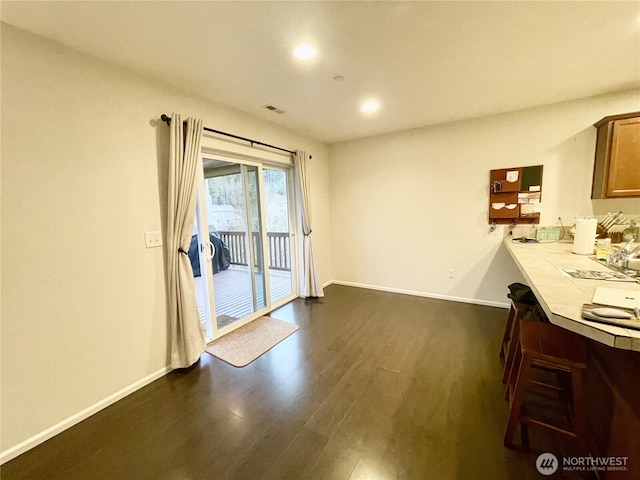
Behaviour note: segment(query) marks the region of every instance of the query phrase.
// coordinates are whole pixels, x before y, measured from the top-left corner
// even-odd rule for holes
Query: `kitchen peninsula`
[[[591,339],[612,347],[640,352],[640,331],[586,320],[581,317],[582,305],[591,302],[596,287],[603,287],[640,292],[640,284],[633,282],[621,282],[571,278],[562,273],[562,269],[593,270],[609,271],[606,266],[600,264],[587,255],[572,254],[572,242],[564,241],[545,243],[519,243],[506,238],[505,245],[533,291],[549,319],[552,323]]]
[[[606,472],[606,479],[640,478],[640,401],[640,331],[586,320],[581,317],[582,304],[591,303],[595,289],[600,286],[640,292],[640,284],[636,283],[571,278],[563,274],[562,269],[608,270],[606,266],[599,264],[589,256],[572,254],[572,242],[563,241],[548,243],[518,243],[507,237],[503,242],[552,323],[576,333],[584,337],[588,356],[588,362],[585,383],[592,452],[597,456],[619,456],[628,457],[629,472]]]

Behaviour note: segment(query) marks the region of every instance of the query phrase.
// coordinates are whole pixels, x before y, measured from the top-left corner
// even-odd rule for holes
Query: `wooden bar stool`
[[[505,359],[502,381],[503,385],[506,383],[512,366],[517,344],[517,340],[519,336],[519,321],[524,318],[525,311],[531,306],[529,305],[512,300],[503,337],[500,352],[500,357]]]
[[[519,320],[520,331],[513,367],[508,379],[506,395],[511,404],[504,437],[504,446],[511,448],[515,447],[513,438],[519,424],[521,429],[521,445],[523,450],[529,451],[528,426],[534,426],[549,432],[567,437],[576,442],[577,453],[583,455],[588,454],[586,405],[584,395],[583,380],[586,367],[586,357],[584,347],[577,335],[555,325],[525,320]],[[542,392],[551,393],[546,399],[547,403],[541,411],[536,413],[525,396],[530,397]],[[554,381],[536,379],[533,374],[536,370],[546,372]],[[557,407],[561,407],[559,416],[553,417],[550,413]]]

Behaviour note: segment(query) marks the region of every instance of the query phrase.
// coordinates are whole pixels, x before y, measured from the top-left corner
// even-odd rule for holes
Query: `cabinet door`
[[[608,197],[640,196],[640,118],[636,117],[614,121],[611,145],[610,161],[608,169],[607,189],[606,193]]]

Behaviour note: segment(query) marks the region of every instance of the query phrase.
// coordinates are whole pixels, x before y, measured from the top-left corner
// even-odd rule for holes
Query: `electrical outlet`
[[[448,272],[448,278],[454,278],[454,269],[449,269]]]
[[[162,237],[160,231],[149,231],[145,233],[145,242],[146,248],[151,248],[158,247],[162,246]]]

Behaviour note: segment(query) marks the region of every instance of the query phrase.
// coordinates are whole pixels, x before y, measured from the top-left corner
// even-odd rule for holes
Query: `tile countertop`
[[[572,254],[573,243],[569,241],[542,243],[524,243],[514,242],[509,238],[505,238],[504,242],[509,252],[535,294],[545,312],[552,323],[589,338],[616,348],[636,351],[640,351],[640,331],[586,320],[581,317],[582,304],[591,302],[596,287],[604,287],[640,291],[640,284],[632,282],[621,282],[597,280],[575,279],[562,274],[561,269],[577,269],[611,271],[606,267],[595,262],[591,256]]]

